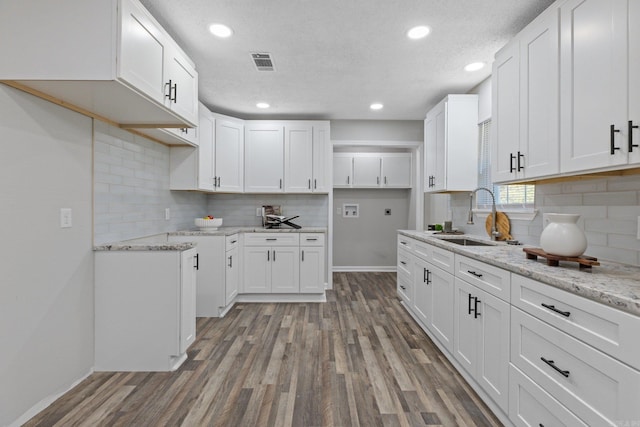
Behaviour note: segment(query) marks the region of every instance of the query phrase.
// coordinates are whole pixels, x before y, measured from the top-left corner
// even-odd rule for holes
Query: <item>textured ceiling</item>
[[[427,111],[448,93],[465,93],[487,77],[494,54],[554,0],[140,0],[195,62],[199,75],[200,100],[213,111],[248,119],[270,118],[323,119],[423,119]],[[267,52],[272,55],[276,72],[257,71],[249,55],[254,52]],[[208,25],[215,22],[227,24],[235,31],[231,38],[219,39],[209,34]],[[433,30],[426,39],[408,40],[406,30],[417,25],[427,25]],[[462,69],[467,63],[484,61],[489,65],[479,72],[467,73]],[[270,103],[270,110],[260,110],[254,105],[261,100]],[[368,106],[374,102],[384,103],[383,110],[371,111]]]

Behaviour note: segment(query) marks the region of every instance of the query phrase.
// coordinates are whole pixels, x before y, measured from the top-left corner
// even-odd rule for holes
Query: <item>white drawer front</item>
[[[511,362],[534,381],[589,425],[611,425],[622,420],[640,420],[640,372],[633,369],[555,328],[527,314],[512,306],[511,313],[512,326],[511,333]]]
[[[510,294],[511,274],[507,271],[461,255],[455,255],[455,261],[456,265],[455,270],[455,275],[472,284],[473,284],[491,294],[506,301],[510,301]]]
[[[325,233],[300,233],[300,246],[324,246],[325,242]]]
[[[403,235],[398,235],[397,240],[398,244],[398,248],[399,248],[403,247],[408,249],[411,250],[413,249],[413,245],[414,239],[412,239]]]
[[[230,250],[238,246],[239,244],[239,234],[234,234],[225,237],[225,248],[226,250]]]
[[[412,262],[410,253],[407,251],[399,248],[397,256],[397,275],[403,275],[412,281],[413,273]]]
[[[454,263],[455,257],[453,252],[443,249],[436,247],[432,247],[431,256],[430,262],[434,265],[438,267],[451,274],[454,274],[455,267]]]
[[[413,246],[413,253],[427,262],[431,262],[432,256],[433,246],[429,244],[419,241],[414,241]]]
[[[397,279],[397,290],[398,294],[405,303],[410,304],[410,302],[413,297],[413,281],[407,278],[406,276],[398,274]]]
[[[571,427],[578,426],[583,427],[587,427],[587,425],[515,367],[511,363],[509,374],[509,418],[516,426],[523,427],[538,426]]]
[[[246,233],[244,237],[244,245],[247,246],[299,246],[299,233]]]
[[[632,315],[525,277],[514,274],[512,278],[513,285],[511,303],[532,315],[580,339],[606,353],[630,365],[636,369],[640,369],[640,341],[638,333],[640,329],[640,317]]]

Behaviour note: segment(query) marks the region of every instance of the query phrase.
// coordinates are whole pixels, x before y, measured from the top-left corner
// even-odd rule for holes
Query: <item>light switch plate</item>
[[[72,209],[70,208],[61,208],[60,211],[60,227],[63,228],[71,228],[72,226]]]

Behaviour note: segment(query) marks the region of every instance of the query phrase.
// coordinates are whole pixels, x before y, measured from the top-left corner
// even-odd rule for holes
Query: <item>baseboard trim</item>
[[[333,266],[332,272],[397,272],[397,267],[395,266]]]
[[[49,406],[56,400],[79,384],[92,374],[94,373],[93,367],[85,375],[75,381],[65,390],[59,393],[48,396],[43,399],[30,408],[24,413],[16,420],[7,427],[20,427],[32,418],[37,415]]]
[[[243,303],[317,303],[326,302],[326,295],[324,292],[320,294],[239,294],[236,298],[234,304]]]

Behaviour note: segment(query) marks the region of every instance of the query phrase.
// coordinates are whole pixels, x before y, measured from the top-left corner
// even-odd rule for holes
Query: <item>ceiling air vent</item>
[[[258,71],[274,71],[274,66],[270,54],[266,53],[252,53],[251,55],[255,65]]]

